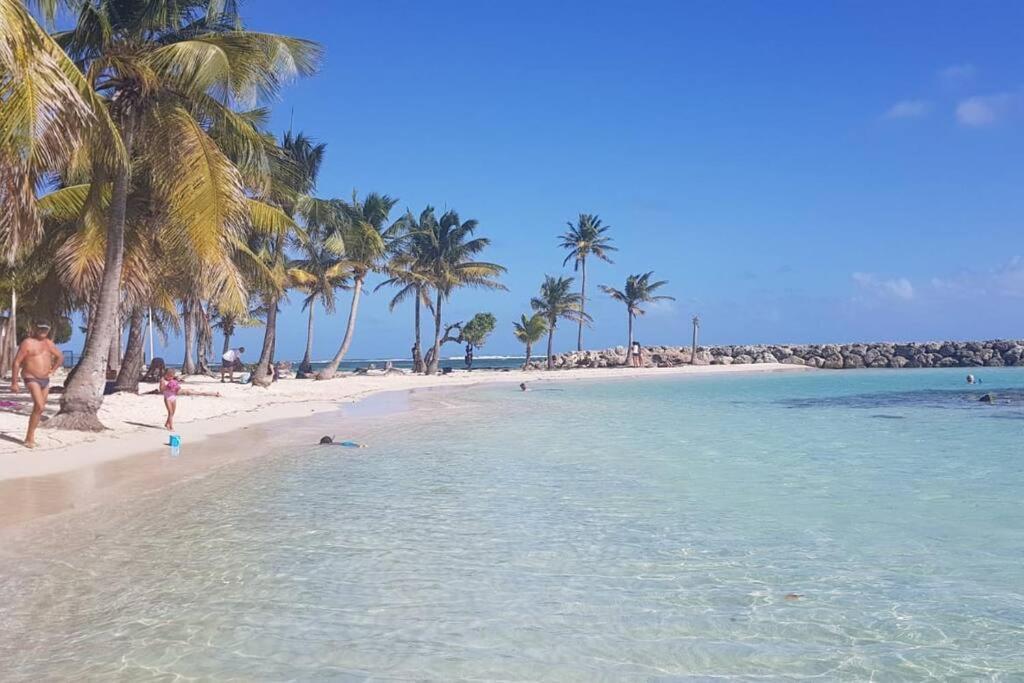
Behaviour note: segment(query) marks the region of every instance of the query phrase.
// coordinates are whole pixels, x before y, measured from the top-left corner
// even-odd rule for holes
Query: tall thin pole
[[[153,323],[152,312],[152,308],[149,308],[148,315],[148,324],[149,346],[149,361],[151,365],[154,357]]]
[[[17,317],[16,313],[17,305],[17,297],[15,288],[12,286],[11,299],[11,314],[10,339],[11,359],[13,360],[17,352],[17,347],[18,343],[17,338]]]
[[[692,336],[691,359],[691,364],[696,364],[696,358],[698,335],[700,324],[699,316],[695,315],[692,319],[693,331]]]

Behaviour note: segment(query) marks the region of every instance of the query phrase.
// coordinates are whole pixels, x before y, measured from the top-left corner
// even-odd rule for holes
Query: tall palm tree
[[[348,288],[350,279],[350,267],[347,261],[327,248],[317,236],[313,236],[304,246],[304,257],[290,262],[287,272],[291,284],[306,294],[303,300],[303,310],[308,310],[307,337],[304,355],[299,367],[299,373],[308,375],[312,373],[312,355],[314,324],[314,311],[317,304],[321,302],[326,313],[333,314],[336,307],[335,290]]]
[[[628,328],[627,365],[632,357],[633,335],[633,324],[636,317],[645,313],[642,306],[647,303],[662,301],[675,300],[674,297],[654,294],[655,291],[666,285],[668,281],[662,280],[653,282],[649,281],[654,271],[649,271],[645,273],[629,275],[626,280],[624,289],[620,290],[601,284],[601,290],[616,300],[626,305],[628,317]]]
[[[494,279],[507,270],[498,264],[471,260],[490,244],[490,239],[481,237],[473,237],[479,223],[472,219],[463,222],[456,211],[448,210],[440,219],[429,224],[422,234],[424,268],[435,296],[433,315],[434,319],[434,342],[427,361],[426,374],[435,374],[439,370],[443,304],[456,289],[467,287],[479,287],[491,289],[507,289]]]
[[[562,248],[567,249],[569,253],[563,263],[564,267],[571,259],[574,263],[574,270],[581,273],[580,311],[585,313],[587,272],[587,260],[589,255],[612,264],[612,262],[607,253],[618,249],[610,244],[611,238],[606,235],[611,226],[604,226],[597,215],[580,213],[576,224],[567,221],[568,230],[560,236]],[[585,320],[582,316],[578,322],[577,351],[582,351],[583,341],[583,329]]]
[[[516,339],[525,345],[525,354],[524,369],[528,368],[531,358],[532,345],[541,339],[547,331],[547,321],[542,313],[535,313],[528,319],[525,314],[521,314],[521,321],[513,323],[514,327],[514,332]]]
[[[352,297],[346,330],[338,351],[328,365],[317,374],[318,379],[329,379],[334,377],[351,344],[353,338],[360,299],[365,281],[369,273],[379,270],[388,250],[388,243],[395,231],[394,226],[388,225],[389,215],[398,200],[387,195],[370,193],[361,201],[353,191],[352,202],[335,201],[334,205],[340,216],[339,225],[325,243],[328,249],[343,253],[352,277]]]
[[[94,145],[80,151],[80,166],[91,171],[88,208],[95,211],[106,202],[104,267],[82,357],[61,398],[61,411],[48,424],[62,428],[103,429],[96,415],[102,401],[106,360],[120,302],[128,198],[134,183],[145,182],[165,203],[179,252],[206,262],[216,287],[231,288],[236,273],[224,268],[223,257],[226,246],[239,240],[250,215],[243,176],[266,165],[265,140],[249,119],[235,110],[255,100],[272,96],[289,77],[313,72],[320,51],[315,44],[297,39],[243,30],[234,3],[184,2],[180,0],[109,0],[99,3],[81,3],[76,25],[56,38],[85,73],[92,90],[102,94],[129,163],[112,170],[98,161],[101,147]],[[240,161],[233,164],[225,149]],[[242,290],[234,297],[240,306]]]
[[[391,254],[385,269],[389,277],[377,286],[374,291],[387,287],[397,287],[398,291],[389,302],[389,311],[407,299],[412,297],[414,304],[414,343],[412,349],[413,373],[421,373],[425,370],[421,339],[421,309],[425,307],[432,312],[433,308],[430,296],[430,272],[426,257],[429,252],[429,236],[437,221],[433,207],[427,206],[420,214],[418,218],[409,211],[396,223],[397,229],[396,234],[389,247]]]
[[[303,206],[301,199],[314,191],[326,148],[324,143],[315,143],[302,133],[294,134],[289,131],[284,134],[280,146],[284,162],[276,167],[278,171],[269,199],[277,204],[290,217],[294,218]],[[276,275],[274,285],[266,289],[264,299],[266,314],[264,340],[252,379],[254,386],[268,386],[273,378],[271,367],[276,346],[276,322],[280,302],[289,283],[287,270],[286,249],[289,238],[301,247],[308,236],[295,232],[270,237],[267,252],[268,264]]]
[[[576,322],[588,322],[591,318],[581,309],[582,299],[581,294],[570,291],[574,279],[570,277],[554,277],[546,275],[540,291],[540,295],[531,299],[531,308],[545,319],[547,323],[548,340],[547,347],[547,370],[553,369],[553,336],[559,319],[564,319]]]

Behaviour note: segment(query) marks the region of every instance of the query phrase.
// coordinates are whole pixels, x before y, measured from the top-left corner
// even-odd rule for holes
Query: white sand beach
[[[189,446],[214,435],[225,434],[249,426],[330,411],[376,393],[493,383],[536,383],[732,373],[757,373],[807,371],[801,366],[768,363],[752,365],[725,365],[635,369],[581,369],[551,372],[491,371],[456,372],[445,376],[394,374],[383,376],[353,375],[326,381],[283,379],[266,389],[239,384],[221,383],[216,379],[198,376],[189,377],[184,386],[189,389],[221,393],[221,397],[181,396],[174,429]],[[18,405],[5,407],[0,414],[0,481],[28,477],[37,477],[69,471],[160,449],[167,443],[167,432],[162,426],[166,417],[162,397],[150,394],[117,394],[105,397],[99,416],[108,430],[97,434],[41,428],[38,438],[39,447],[30,451],[21,444],[30,406],[29,396],[23,392],[14,396],[5,391],[0,400]],[[56,413],[60,396],[51,394],[47,416]],[[148,392],[156,386],[142,384],[139,391]]]

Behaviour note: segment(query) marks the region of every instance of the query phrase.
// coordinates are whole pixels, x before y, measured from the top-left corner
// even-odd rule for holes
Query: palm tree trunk
[[[204,307],[203,302],[199,301],[197,306],[198,350],[197,362],[199,374],[213,374],[209,364],[209,359],[212,354],[213,336],[207,307]]]
[[[233,335],[233,330],[229,327],[224,327],[224,339],[223,344],[222,355],[227,353],[231,348],[230,344],[231,338]]]
[[[547,370],[553,370],[553,336],[555,329],[555,324],[553,321],[549,321],[549,330],[547,346]]]
[[[354,282],[352,300],[345,334],[340,347],[338,351],[330,363],[316,375],[318,379],[331,379],[336,375],[338,368],[348,351],[353,338],[364,276],[356,276]]]
[[[92,329],[85,342],[83,353],[73,377],[70,377],[61,396],[60,412],[46,423],[48,427],[79,430],[100,431],[105,428],[96,416],[102,403],[106,380],[106,362],[111,338],[115,332],[116,316],[119,308],[121,278],[124,253],[125,221],[131,174],[130,164],[133,145],[134,117],[129,113],[123,121],[122,134],[127,160],[124,168],[117,172],[112,185],[107,231],[103,273],[100,284],[95,319],[90,321]]]
[[[421,348],[421,308],[422,304],[421,300],[422,292],[421,288],[417,286],[414,291],[415,299],[415,326],[413,356],[413,373],[421,373],[425,371]]]
[[[121,324],[120,315],[115,316],[115,333],[111,338],[108,354],[107,363],[107,367],[108,371],[119,372],[121,364],[121,343],[123,335],[123,328]]]
[[[439,288],[436,297],[436,302],[434,314],[435,320],[435,335],[429,364],[426,371],[427,375],[437,374],[439,370],[441,339],[442,309],[443,295]]]
[[[184,301],[182,306],[184,327],[184,354],[182,372],[185,375],[191,375],[196,374],[197,368],[195,360],[196,334],[195,300],[189,295]]]
[[[116,381],[114,391],[137,393],[144,358],[145,336],[144,311],[142,307],[137,307],[132,310],[130,319],[127,344],[124,356]]]
[[[311,358],[313,342],[314,328],[314,318],[315,300],[310,302],[309,309],[307,327],[307,338],[304,355],[299,367],[299,373],[308,374],[312,372],[311,363]]]
[[[627,361],[626,359],[627,365],[631,365],[633,345],[633,316],[631,312],[628,312],[628,332]]]
[[[524,369],[528,369],[530,364],[531,356],[532,345],[529,341],[526,344],[525,354],[526,358],[523,367]]]
[[[273,375],[270,369],[276,337],[276,319],[278,311],[278,299],[275,295],[267,299],[267,310],[265,332],[261,353],[252,377],[253,386],[267,387],[273,382]]]
[[[580,260],[581,268],[581,288],[580,311],[581,315],[578,325],[578,330],[577,351],[581,353],[583,342],[583,329],[585,317],[585,304],[586,282],[586,261],[585,257]]]

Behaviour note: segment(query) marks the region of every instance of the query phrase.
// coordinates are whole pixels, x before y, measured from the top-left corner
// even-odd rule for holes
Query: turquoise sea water
[[[630,681],[795,679],[846,680],[1023,680],[1024,666],[1024,369],[983,370],[979,374],[1001,402],[984,406],[959,370],[826,372],[538,385],[526,394],[501,385],[414,398],[412,412],[356,423],[335,418],[337,434],[371,444],[360,450],[296,446],[139,499],[66,518],[30,545],[0,555],[0,671],[3,679],[468,680]]]

